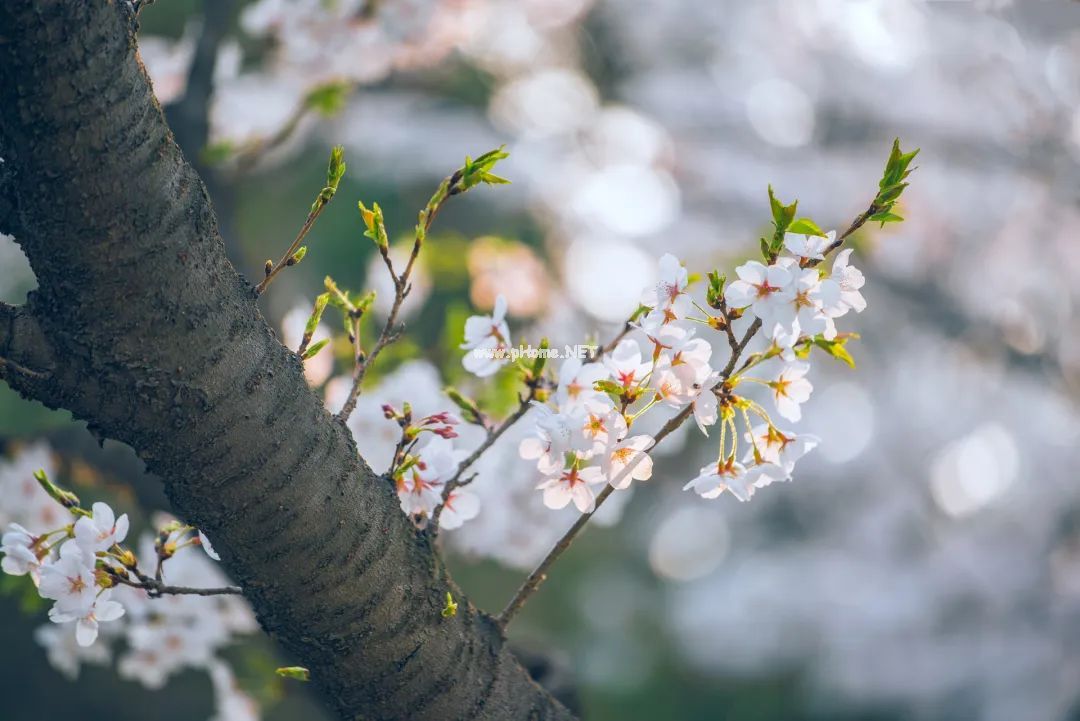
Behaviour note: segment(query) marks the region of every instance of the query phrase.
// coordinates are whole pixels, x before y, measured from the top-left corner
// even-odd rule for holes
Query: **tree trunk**
[[[333,708],[345,719],[569,719],[572,715],[532,680],[506,648],[494,620],[463,601],[456,617],[441,617],[447,590],[461,598],[426,534],[416,532],[401,512],[393,489],[361,460],[347,427],[333,420],[304,381],[299,357],[282,346],[256,307],[252,286],[228,262],[204,186],[174,142],[136,52],[135,17],[125,0],[3,0],[0,11],[0,230],[16,235],[40,282],[24,307],[0,306],[0,376],[24,396],[70,411],[99,435],[129,443],[164,484],[177,513],[206,531],[269,634],[281,642],[293,663],[305,665]]]

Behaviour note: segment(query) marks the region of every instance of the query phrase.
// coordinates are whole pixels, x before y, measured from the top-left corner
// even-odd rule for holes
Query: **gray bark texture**
[[[0,306],[0,377],[24,396],[71,412],[99,435],[129,444],[161,480],[177,513],[206,531],[267,632],[281,643],[291,662],[310,668],[313,682],[342,719],[570,719],[572,715],[532,680],[510,652],[495,621],[472,607],[453,584],[428,536],[415,530],[400,511],[392,486],[368,469],[345,426],[334,420],[304,381],[300,359],[280,343],[256,307],[252,286],[229,264],[205,187],[175,143],[137,55],[134,14],[125,0],[4,0],[0,5],[0,232],[16,235],[40,282],[23,307]],[[448,589],[461,603],[456,617],[440,615]]]

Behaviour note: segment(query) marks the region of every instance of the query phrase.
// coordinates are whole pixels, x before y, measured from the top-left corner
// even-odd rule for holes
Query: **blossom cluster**
[[[693,297],[689,272],[674,255],[667,254],[660,259],[658,282],[642,291],[641,306],[629,326],[633,331],[593,359],[565,359],[550,383],[551,391],[532,401],[535,433],[520,443],[519,456],[534,463],[544,479],[538,486],[547,507],[560,510],[572,502],[581,513],[591,513],[596,506],[597,488],[607,484],[617,491],[652,477],[653,461],[649,454],[661,437],[633,431],[635,424],[649,411],[662,409],[692,415],[703,434],[720,423],[720,446],[717,459],[705,466],[684,488],[713,499],[727,491],[743,502],[772,482],[790,480],[796,461],[817,445],[817,438],[778,428],[765,407],[742,392],[743,385],[758,384],[767,388],[777,414],[791,423],[801,419],[801,406],[812,394],[807,356],[815,343],[837,356],[845,338],[838,337],[834,320],[852,310],[863,311],[862,274],[850,264],[850,249],[838,254],[828,275],[816,267],[835,246],[835,232],[821,236],[787,233],[782,240],[787,255],[744,263],[735,270],[739,278],[726,287],[718,276],[706,305]],[[713,344],[697,330],[727,333],[738,361],[733,324],[743,316],[758,318],[771,345],[748,358],[740,369],[715,364]],[[463,348],[496,347],[509,341],[504,299],[499,298],[492,315],[469,318]],[[511,362],[508,358],[464,356],[464,368],[483,378]],[[773,358],[781,365],[770,377],[755,378],[746,372]],[[745,439],[745,453],[738,455],[740,436]]]
[[[402,509],[408,516],[420,518],[432,518],[437,507],[444,505],[439,520],[440,528],[452,530],[478,515],[480,508],[479,497],[465,488],[452,489],[444,502],[443,493],[446,486],[457,474],[459,465],[465,457],[465,451],[455,448],[449,437],[433,434],[412,450],[404,465],[394,471],[395,483]]]
[[[259,718],[257,705],[234,684],[231,669],[217,655],[238,635],[252,633],[258,628],[249,606],[237,595],[161,595],[145,588],[140,580],[153,578],[141,569],[158,568],[154,576],[175,586],[205,588],[227,586],[227,579],[212,561],[218,558],[203,533],[167,517],[160,519],[160,531],[140,535],[134,552],[125,545],[131,525],[127,514],[118,515],[108,503],[98,502],[83,510],[74,494],[57,488],[47,477],[54,468],[48,448],[39,444],[23,450],[11,462],[0,462],[0,521],[7,522],[0,543],[0,569],[8,575],[29,577],[41,598],[52,602],[48,616],[51,623],[36,630],[35,639],[45,648],[50,664],[68,679],[76,679],[83,663],[102,665],[110,662],[117,642],[125,649],[116,662],[119,675],[151,689],[162,688],[169,678],[186,669],[202,669],[210,674],[216,691],[217,719],[233,721]],[[185,547],[201,546],[206,553],[177,553]]]

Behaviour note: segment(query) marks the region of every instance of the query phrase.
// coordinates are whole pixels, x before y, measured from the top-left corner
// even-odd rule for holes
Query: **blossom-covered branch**
[[[29,575],[42,598],[55,601],[49,615],[55,623],[76,622],[78,643],[82,646],[92,645],[97,637],[99,623],[117,620],[126,613],[123,605],[111,599],[112,589],[122,585],[143,591],[152,599],[167,595],[189,595],[208,596],[241,594],[241,589],[233,587],[199,588],[169,584],[164,581],[163,564],[182,548],[201,545],[210,557],[217,560],[217,556],[204,535],[193,527],[174,521],[164,526],[158,533],[153,546],[156,559],[154,575],[150,575],[143,570],[135,553],[123,546],[130,524],[126,514],[118,517],[108,503],[96,502],[89,511],[82,507],[76,495],[55,485],[41,468],[33,474],[38,485],[52,500],[68,511],[75,521],[41,532],[33,532],[16,523],[11,523],[0,541],[0,568],[7,574],[16,576]]]
[[[793,423],[801,417],[800,405],[811,394],[806,357],[814,346],[852,364],[844,345],[851,336],[837,334],[834,319],[865,308],[862,274],[849,265],[850,249],[839,254],[828,276],[814,269],[868,221],[897,222],[902,218],[890,212],[906,186],[910,163],[918,151],[904,154],[896,141],[874,201],[842,234],[824,233],[809,219],[795,219],[797,203],[785,206],[769,191],[774,220],[774,238],[760,240],[765,264],[753,260],[737,268],[738,279],[726,287],[726,277],[710,272],[706,302],[722,314],[715,318],[688,294],[688,271],[670,254],[661,260],[661,278],[655,289],[646,289],[642,303],[650,309],[639,328],[653,346],[652,363],[643,363],[640,349],[634,341],[620,341],[607,364],[615,380],[596,379],[596,397],[586,399],[584,422],[569,403],[539,419],[536,438],[522,443],[521,456],[537,460],[538,470],[552,477],[541,484],[547,505],[558,509],[573,501],[582,514],[527,578],[498,618],[505,627],[544,581],[551,566],[565,552],[595,512],[616,490],[627,487],[632,479],[645,480],[651,476],[651,461],[645,456],[693,414],[703,434],[708,426],[720,423],[720,448],[717,461],[702,468],[700,474],[684,486],[705,498],[717,498],[726,490],[743,502],[772,482],[790,480],[795,461],[818,444],[817,438],[779,430],[759,402],[733,393],[742,381],[758,383],[770,389],[778,413]],[[695,337],[689,319],[724,331],[731,353],[720,373],[710,369],[711,345]],[[634,422],[657,402],[681,408],[655,435],[627,437]],[[775,357],[785,362],[774,381],[744,376],[746,370]],[[770,338],[770,346],[735,370],[750,341],[764,327]],[[737,461],[739,416],[751,449]],[[756,316],[739,339],[733,324],[746,311]],[[632,405],[651,396],[646,406],[629,415]],[[589,485],[607,482],[605,488],[596,496]],[[693,317],[694,310],[705,312],[706,318]],[[756,416],[765,423],[755,425],[750,416]],[[598,455],[600,466],[589,464]],[[615,473],[616,460],[623,466]]]

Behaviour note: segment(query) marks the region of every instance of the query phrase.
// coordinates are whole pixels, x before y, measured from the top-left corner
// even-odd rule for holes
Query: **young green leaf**
[[[813,221],[808,218],[799,218],[790,224],[787,229],[787,232],[803,235],[826,236],[826,233]]]
[[[708,273],[708,286],[706,290],[706,299],[707,303],[710,307],[719,309],[723,303],[724,293],[727,278],[725,274],[720,274],[718,271],[714,270]]]
[[[444,607],[441,612],[441,615],[445,618],[449,618],[457,615],[458,605],[449,591],[446,594],[446,602]]]
[[[303,360],[307,360],[313,357],[317,354],[329,343],[330,339],[326,338],[315,343],[301,355]]]
[[[483,416],[476,402],[472,399],[465,396],[453,387],[447,387],[444,391],[451,400],[462,412],[462,417],[466,422],[477,425],[484,425]]]
[[[275,672],[280,677],[293,679],[304,682],[310,681],[310,670],[304,667],[294,666],[296,667],[285,667],[277,668]]]

